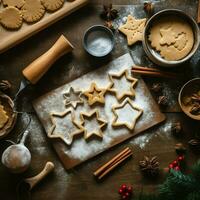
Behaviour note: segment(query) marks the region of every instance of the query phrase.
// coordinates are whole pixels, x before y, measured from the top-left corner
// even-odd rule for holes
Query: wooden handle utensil
[[[24,69],[22,73],[23,73],[24,77],[33,84],[36,84],[39,80],[49,69],[55,61],[65,54],[66,54],[72,51],[74,47],[73,46],[64,36],[65,35],[61,35],[60,37],[52,47],[45,53],[35,60]]]
[[[39,174],[35,176],[30,178],[27,178],[23,181],[29,184],[29,190],[32,190],[33,186],[34,187],[43,179],[51,172],[52,172],[54,168],[54,164],[51,162],[47,162],[44,168]]]

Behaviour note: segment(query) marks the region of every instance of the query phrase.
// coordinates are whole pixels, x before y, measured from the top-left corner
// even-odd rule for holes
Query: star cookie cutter
[[[133,104],[129,98],[126,98],[121,104],[113,106],[112,109],[114,116],[113,123],[112,121],[112,126],[115,127],[126,126],[128,129],[133,130],[135,126],[136,122],[139,118],[142,115],[143,111],[142,109],[134,105]],[[117,114],[116,110],[123,110],[127,104],[131,107],[131,109],[138,112],[138,113],[134,118],[131,124],[124,122],[118,122],[119,115]]]
[[[73,137],[80,134],[84,131],[82,126],[81,126],[75,121],[75,117],[74,113],[70,110],[67,111],[62,113],[52,113],[50,117],[52,125],[50,132],[48,133],[48,137],[54,139],[60,139],[68,145],[72,145],[71,144],[73,141]],[[68,133],[67,138],[66,138],[63,133],[59,132],[60,131],[55,129],[57,129],[57,127],[56,123],[55,118],[63,118],[69,115],[70,115],[71,120],[70,120],[74,127],[77,128],[77,131],[74,131],[70,133],[68,131],[67,121],[66,124],[64,127],[66,130],[67,135]]]
[[[111,82],[111,89],[109,89],[109,91],[114,92],[118,101],[120,101],[123,97],[127,96],[131,96],[134,97],[135,95],[135,90],[133,89],[138,80],[135,78],[129,76],[128,74],[128,70],[125,70],[123,71],[119,74],[109,74],[109,78]],[[120,92],[120,93],[114,88],[115,86],[114,80],[112,79],[116,79],[120,80],[123,77],[125,77],[128,82],[132,82],[131,83],[129,90],[129,91]]]
[[[90,106],[98,102],[99,103],[104,104],[105,102],[105,97],[104,97],[107,90],[107,89],[102,88],[98,88],[96,84],[96,83],[93,82],[90,87],[90,89],[82,93],[88,98],[88,103]]]
[[[101,138],[103,138],[103,133],[102,129],[107,125],[107,121],[104,120],[100,118],[98,110],[95,110],[89,113],[80,113],[81,123],[82,126],[86,125],[85,124],[85,117],[88,118],[93,118],[95,115],[96,120],[99,125],[98,132],[97,130],[89,132],[88,131],[84,126],[84,139],[88,139],[89,138],[93,135],[95,135]]]
[[[119,31],[121,31],[127,37],[128,45],[132,45],[138,41],[142,41],[143,33],[146,21],[146,18],[142,19],[135,19],[133,16],[129,15],[128,15],[126,23],[119,27]]]
[[[81,99],[82,93],[81,91],[75,91],[73,87],[70,87],[69,91],[63,94],[63,96],[65,100],[65,104],[66,106],[71,105],[75,110],[77,106],[79,104],[83,104],[84,102],[82,98]]]

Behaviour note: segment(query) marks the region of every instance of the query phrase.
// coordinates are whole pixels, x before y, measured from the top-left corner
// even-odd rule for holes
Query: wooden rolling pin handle
[[[34,187],[43,179],[52,171],[53,171],[54,167],[54,164],[51,162],[47,162],[43,170],[37,175],[33,177],[25,179],[24,181],[29,184],[30,188],[30,190]]]
[[[40,79],[49,69],[55,61],[65,54],[66,54],[72,51],[74,47],[72,45],[62,34],[60,37],[52,47],[45,53],[35,60],[24,69],[22,73],[23,73],[24,77],[28,80],[33,84],[37,83]]]

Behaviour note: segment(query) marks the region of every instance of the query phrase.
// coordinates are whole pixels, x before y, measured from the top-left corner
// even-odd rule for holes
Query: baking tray
[[[25,22],[23,22],[22,27],[18,30],[11,31],[4,28],[5,27],[0,26],[0,39],[1,37],[0,53],[1,53],[14,46],[33,35],[42,30],[66,16],[70,14],[88,3],[89,0],[76,0],[72,1],[65,1],[65,2],[62,8],[53,13],[45,12],[45,14],[41,20],[37,22],[32,24],[28,24]],[[3,6],[1,3],[0,7],[0,11],[1,10]]]
[[[111,124],[113,118],[113,114],[111,110],[112,106],[118,103],[114,95],[110,94],[110,93],[106,95],[106,101],[105,106],[98,105],[91,108],[85,102],[83,106],[78,106],[75,112],[77,121],[79,121],[79,112],[83,111],[87,112],[96,108],[100,111],[100,116],[108,121],[108,124],[104,132],[103,140],[92,139],[88,141],[86,141],[81,137],[75,139],[71,146],[67,146],[62,140],[51,140],[53,145],[63,164],[66,169],[69,169],[77,165],[122,142],[165,120],[165,116],[160,111],[144,82],[139,76],[139,80],[136,89],[136,97],[131,100],[134,104],[143,109],[143,115],[141,116],[136,124],[134,131],[130,131],[123,127],[117,128],[113,128]],[[100,87],[105,87],[109,85],[108,73],[117,74],[126,69],[130,72],[133,65],[134,64],[130,54],[125,54],[106,65],[84,75],[79,78],[56,89],[40,97],[33,102],[33,106],[37,114],[47,133],[51,130],[52,126],[50,118],[50,113],[54,112],[61,113],[66,110],[63,97],[63,93],[69,90],[71,85],[76,90],[87,90],[90,86],[91,82],[95,82]]]

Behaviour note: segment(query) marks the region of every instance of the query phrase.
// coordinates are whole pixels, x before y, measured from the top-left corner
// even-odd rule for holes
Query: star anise
[[[11,88],[11,83],[10,82],[6,80],[2,80],[1,82],[0,80],[0,90],[5,91]]]
[[[176,122],[174,122],[171,127],[171,132],[176,136],[180,135],[180,134],[182,131],[182,127],[180,122],[178,121]]]
[[[110,29],[112,29],[110,30],[114,32],[115,30],[115,28],[112,21],[106,21],[105,24],[105,26],[109,28]]]
[[[159,163],[157,157],[155,156],[151,158],[146,156],[144,156],[144,160],[140,161],[139,164],[141,171],[145,174],[149,176],[154,176],[158,175],[159,171]]]
[[[156,93],[161,92],[163,88],[162,87],[161,83],[153,83],[152,87],[151,88],[152,91]]]
[[[163,96],[159,96],[158,99],[158,104],[161,106],[167,106],[168,102],[167,100],[168,100],[166,96],[162,95]]]
[[[112,4],[108,4],[110,5],[103,5],[103,10],[100,15],[102,19],[107,20],[105,21],[109,21],[113,20],[118,17],[118,11],[112,7]]]

